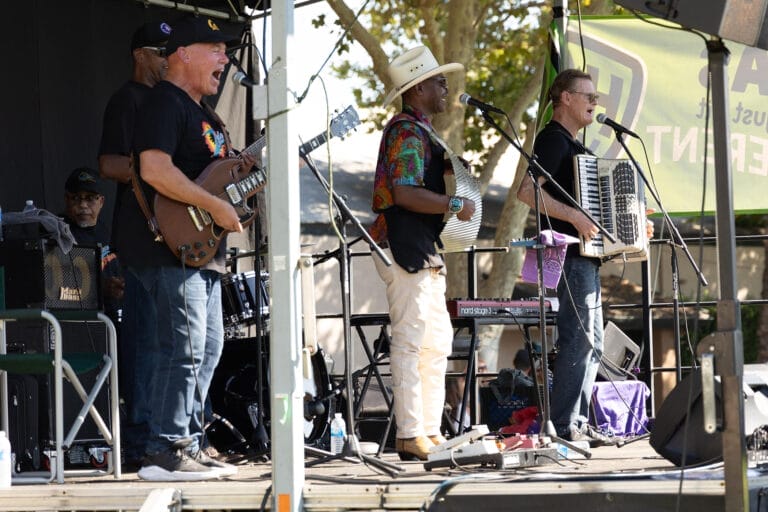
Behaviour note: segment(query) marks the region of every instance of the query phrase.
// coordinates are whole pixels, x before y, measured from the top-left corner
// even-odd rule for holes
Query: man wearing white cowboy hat
[[[445,373],[452,346],[453,332],[445,301],[446,280],[443,260],[437,249],[445,214],[453,214],[463,221],[470,220],[476,207],[470,199],[446,195],[444,175],[452,173],[450,161],[445,159],[446,146],[432,128],[432,117],[447,110],[447,82],[444,73],[464,70],[459,63],[440,65],[427,47],[412,48],[392,61],[387,71],[394,85],[383,103],[388,106],[397,96],[402,96],[403,110],[389,121],[384,130],[380,146],[375,178],[372,207],[379,215],[370,230],[374,240],[381,245],[393,264],[388,268],[378,257],[374,257],[376,268],[386,286],[392,332],[390,356],[397,435],[396,449],[401,459],[426,459],[430,447],[444,441],[440,428],[445,396]]]

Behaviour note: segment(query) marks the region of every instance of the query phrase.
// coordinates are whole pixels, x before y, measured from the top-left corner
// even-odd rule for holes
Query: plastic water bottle
[[[334,454],[338,454],[342,453],[346,435],[346,426],[341,413],[336,413],[331,423],[330,432],[330,451]]]
[[[35,209],[35,206],[33,200],[29,199],[27,199],[25,205],[23,209],[23,212],[26,212],[31,211]]]
[[[0,488],[8,488],[11,486],[12,470],[12,456],[10,443],[5,431],[0,431]]]

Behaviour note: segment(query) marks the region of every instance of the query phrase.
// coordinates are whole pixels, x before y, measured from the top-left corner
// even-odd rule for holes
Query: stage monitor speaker
[[[101,253],[99,247],[79,245],[74,246],[69,253],[65,254],[55,241],[46,239],[29,239],[25,240],[6,240],[0,244],[0,266],[4,266],[5,292],[6,308],[43,308],[53,310],[100,310],[102,305],[99,292],[100,282]]]
[[[681,466],[683,451],[686,451],[685,466],[722,461],[722,434],[718,431],[712,434],[705,433],[703,425],[703,410],[701,396],[701,374],[699,370],[695,370],[675,387],[666,398],[659,409],[651,431],[650,444],[658,453],[677,466]],[[762,392],[756,392],[745,383],[743,388],[745,436],[753,433],[758,427],[768,424],[768,398]],[[722,408],[721,388],[719,381],[715,383],[717,408]],[[690,396],[690,408],[687,407]],[[686,418],[688,431],[686,436]]]
[[[605,327],[603,339],[604,341],[603,353],[600,366],[598,368],[598,376],[605,380],[625,380],[631,375],[633,370],[636,365],[640,355],[640,349],[631,339],[612,322],[608,322]]]
[[[616,0],[616,3],[624,7],[677,23],[686,28],[694,29],[747,45],[768,50],[768,26],[766,19],[768,0],[708,0],[705,7],[700,0]]]

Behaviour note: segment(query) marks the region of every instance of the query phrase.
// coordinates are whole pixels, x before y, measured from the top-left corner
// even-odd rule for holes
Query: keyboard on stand
[[[538,318],[540,313],[539,306],[539,298],[517,300],[501,299],[469,299],[455,298],[447,300],[447,307],[451,318],[482,317],[501,317],[508,316],[518,318]],[[545,298],[544,305],[545,315],[551,315],[558,311],[558,302],[556,298]]]

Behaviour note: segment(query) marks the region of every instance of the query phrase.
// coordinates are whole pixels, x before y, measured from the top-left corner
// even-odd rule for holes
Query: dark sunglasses
[[[166,49],[165,47],[145,46],[141,48],[143,48],[151,51],[157,55],[159,57],[166,57]]]

